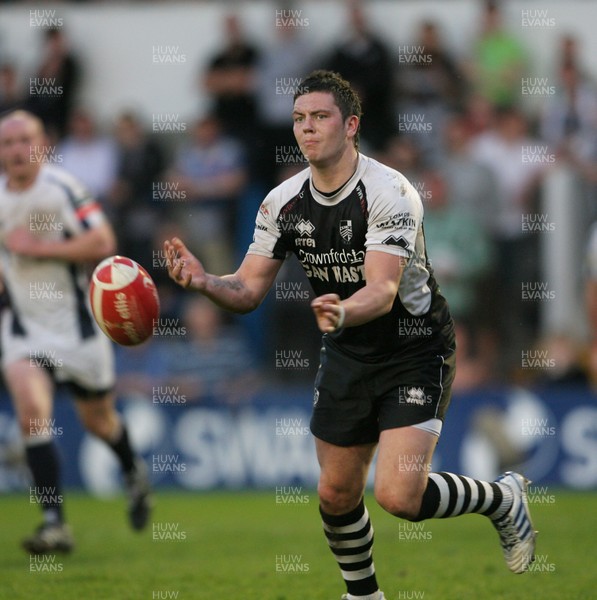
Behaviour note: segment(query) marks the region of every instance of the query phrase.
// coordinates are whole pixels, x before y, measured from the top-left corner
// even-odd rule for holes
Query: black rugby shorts
[[[315,382],[314,404],[310,426],[314,437],[342,447],[377,442],[381,431],[394,428],[415,425],[433,418],[443,419],[449,404],[455,371],[455,350],[453,340],[430,340],[406,355],[397,355],[376,363],[363,362],[343,353],[328,337],[324,336],[320,365]]]

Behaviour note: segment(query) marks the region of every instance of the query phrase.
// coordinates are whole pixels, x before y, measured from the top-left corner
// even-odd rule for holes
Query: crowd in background
[[[547,145],[558,161],[573,169],[581,186],[575,209],[581,211],[587,228],[578,235],[588,240],[590,222],[597,219],[597,87],[584,68],[581,41],[565,33],[553,40],[559,46],[550,81],[555,86],[530,107],[520,87],[524,77],[533,77],[525,42],[510,31],[497,2],[480,2],[476,40],[465,61],[456,57],[442,35],[442,25],[431,18],[423,22],[400,54],[372,28],[365,5],[347,4],[345,34],[322,53],[312,53],[308,28],[278,26],[272,46],[250,37],[237,13],[225,16],[220,46],[210,57],[197,57],[196,93],[208,95],[210,108],[177,133],[158,133],[135,112],[116,114],[112,125],[104,128],[77,99],[86,65],[69,46],[67,29],[48,29],[35,77],[54,80],[62,93],[31,96],[20,82],[17,64],[0,65],[0,112],[23,106],[43,118],[61,165],[79,178],[102,203],[116,230],[120,252],[146,265],[161,289],[162,313],[153,341],[134,349],[119,349],[120,390],[123,395],[148,394],[158,386],[176,386],[190,401],[241,403],[251,400],[271,380],[311,382],[317,365],[319,337],[308,305],[312,295],[297,263],[287,263],[262,312],[252,317],[232,318],[202,299],[186,294],[168,281],[161,249],[162,240],[175,234],[184,239],[212,273],[223,274],[233,270],[251,238],[256,210],[268,189],[305,167],[291,132],[292,89],[313,68],[333,69],[350,81],[360,95],[363,107],[361,151],[404,173],[419,191],[425,208],[425,234],[433,269],[458,325],[458,359],[457,392],[493,383],[525,381],[530,375],[520,370],[520,348],[548,347],[557,358],[555,369],[532,372],[533,380],[585,381],[589,376],[589,335],[583,340],[564,334],[540,340],[539,315],[541,303],[521,300],[521,282],[539,282],[539,237],[521,228],[521,216],[539,212],[543,182],[550,163],[521,161],[525,148]]]

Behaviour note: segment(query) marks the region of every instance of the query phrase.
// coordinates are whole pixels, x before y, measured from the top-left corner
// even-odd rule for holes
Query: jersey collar
[[[367,166],[367,158],[359,152],[357,166],[355,171],[348,181],[332,196],[323,195],[316,189],[313,183],[312,175],[309,176],[309,185],[311,194],[314,200],[318,203],[325,206],[334,206],[349,196],[354,189],[359,180],[362,178]]]

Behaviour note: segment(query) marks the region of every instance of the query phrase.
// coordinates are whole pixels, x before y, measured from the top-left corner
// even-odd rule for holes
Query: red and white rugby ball
[[[89,292],[91,308],[95,319],[102,331],[113,341],[121,345],[128,346],[139,345],[151,336],[160,311],[159,299],[156,287],[151,277],[143,267],[130,258],[117,255],[105,259],[97,265],[92,275]]]

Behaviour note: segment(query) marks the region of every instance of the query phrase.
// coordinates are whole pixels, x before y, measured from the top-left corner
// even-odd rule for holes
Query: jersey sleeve
[[[92,229],[106,222],[106,217],[100,204],[92,196],[83,184],[73,178],[66,187],[67,194],[69,195],[69,201],[76,217],[83,229]]]
[[[95,200],[85,186],[80,181],[65,170],[54,167],[46,169],[44,174],[46,181],[60,189],[61,193],[63,218],[71,232],[92,229],[108,221],[100,204]]]
[[[277,212],[275,205],[273,190],[265,199],[260,206],[257,215],[253,237],[253,241],[250,245],[247,253],[278,259],[285,259],[288,253],[282,242],[282,233],[277,221]]]
[[[374,194],[369,204],[369,218],[365,245],[367,250],[376,250],[408,258],[414,253],[417,234],[422,225],[423,209],[419,194],[407,180],[396,177]]]

